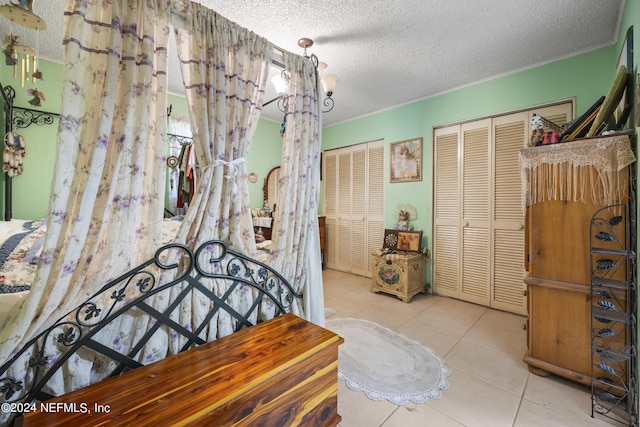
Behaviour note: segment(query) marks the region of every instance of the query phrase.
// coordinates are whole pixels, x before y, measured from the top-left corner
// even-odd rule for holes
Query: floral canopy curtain
[[[196,159],[200,167],[199,184],[175,241],[195,248],[209,239],[220,239],[237,251],[249,254],[255,253],[255,243],[250,210],[249,194],[245,156],[249,149],[259,118],[273,47],[271,43],[197,3],[185,2],[182,12],[184,20],[175,33],[191,121]],[[227,312],[220,311],[210,323],[208,340],[232,333],[236,327]],[[255,291],[242,287],[229,297],[232,307],[249,307],[253,302]],[[206,313],[195,299],[190,306],[183,305],[181,324],[197,321],[199,317],[198,310]],[[221,287],[229,285],[210,280],[209,286],[215,289],[217,295],[222,295],[227,291]]]
[[[106,2],[94,2],[66,0],[65,12],[63,95],[57,141],[57,151],[45,240],[39,267],[29,295],[0,328],[0,360],[7,360],[11,353],[39,331],[79,304],[108,281],[151,256],[160,243],[164,197],[164,170],[166,115],[166,46],[169,32],[165,16],[168,0],[113,0]],[[75,388],[87,384],[85,377],[75,379]]]
[[[299,292],[304,292],[304,306],[294,305],[293,312],[323,327],[325,320],[318,221],[318,204],[321,146],[321,114],[318,96],[318,81],[315,67],[309,59],[285,51],[285,68],[290,75],[287,93],[288,108],[286,112],[286,126],[284,136],[276,216],[274,223],[271,266],[283,274]]]

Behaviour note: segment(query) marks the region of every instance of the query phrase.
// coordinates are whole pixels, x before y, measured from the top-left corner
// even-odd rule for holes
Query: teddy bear
[[[544,129],[543,131],[544,126],[543,122],[542,117],[534,113],[530,121],[530,125],[532,130],[529,146],[537,146],[543,144],[544,134]]]

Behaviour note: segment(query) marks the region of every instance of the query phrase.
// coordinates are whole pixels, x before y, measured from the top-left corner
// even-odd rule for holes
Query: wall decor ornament
[[[40,17],[33,12],[33,6],[34,0],[20,0],[17,2],[13,2],[0,6],[0,14],[6,17],[11,22],[10,33],[6,38],[5,45],[3,49],[6,64],[14,67],[14,78],[17,78],[17,73],[18,65],[20,68],[20,77],[21,87],[24,87],[25,81],[30,81],[35,83],[37,79],[43,79],[42,71],[38,69],[39,41],[39,35],[38,31],[47,30],[47,23]],[[36,30],[36,48],[30,47],[20,41],[20,35],[14,34],[13,29],[13,22],[27,29]],[[44,93],[43,96],[37,98],[39,102],[44,100]],[[31,105],[39,106],[39,103]]]
[[[23,159],[26,154],[26,145],[22,136],[13,132],[8,132],[5,136],[4,141],[5,145],[3,155],[3,171],[6,172],[9,177],[14,177],[23,173]]]
[[[413,139],[395,142],[390,144],[390,183],[422,181],[422,137]]]

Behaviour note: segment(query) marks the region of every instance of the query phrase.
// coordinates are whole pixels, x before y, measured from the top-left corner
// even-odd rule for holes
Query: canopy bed
[[[118,0],[92,3],[68,0],[65,7],[63,94],[49,213],[34,275],[28,293],[0,322],[0,402],[28,402],[67,393],[128,369],[156,361],[287,312],[324,326],[324,313],[316,202],[319,183],[320,129],[317,69],[307,58],[284,51],[199,4],[184,0]],[[251,258],[256,251],[249,201],[245,161],[262,105],[266,81],[275,51],[290,76],[280,183],[272,245],[265,263]],[[174,28],[193,134],[193,149],[202,173],[190,204],[167,245],[162,247],[166,149],[166,69],[168,33]]]

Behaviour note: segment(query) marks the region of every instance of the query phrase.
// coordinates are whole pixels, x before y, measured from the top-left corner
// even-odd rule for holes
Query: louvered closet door
[[[336,269],[337,259],[337,252],[338,242],[336,238],[337,234],[337,198],[338,194],[337,187],[337,150],[322,152],[323,160],[323,210],[325,217],[325,236],[326,240],[325,245],[325,264],[327,268]]]
[[[352,225],[351,214],[351,199],[352,195],[351,176],[351,149],[339,149],[337,156],[338,161],[337,186],[337,198],[338,202],[337,209],[337,236],[338,244],[336,250],[336,269],[342,271],[350,271],[352,247],[350,238]]]
[[[367,264],[365,276],[371,277],[373,268],[373,258],[368,255],[382,247],[384,235],[384,207],[385,203],[384,182],[384,172],[385,168],[384,155],[384,139],[380,141],[369,143],[367,148],[367,241],[366,260]]]
[[[372,268],[370,253],[382,245],[384,230],[384,140],[369,143],[356,145],[335,150],[331,150],[323,152],[323,209],[326,220],[327,245],[326,254],[326,267],[370,277]]]
[[[365,143],[352,148],[351,155],[351,201],[350,224],[350,235],[346,236],[349,239],[351,248],[351,259],[350,272],[360,275],[366,275],[369,254],[367,252],[367,241],[366,237],[367,231],[366,215],[367,207],[366,201],[367,195],[367,152]]]
[[[490,176],[490,164],[491,146],[490,142],[491,120],[487,119],[461,125],[462,151],[462,165],[461,220],[460,224],[461,240],[461,254],[462,270],[460,298],[467,301],[485,305],[490,305],[490,266],[489,262],[490,250],[490,211],[491,207]]]
[[[494,159],[494,179],[493,188],[494,210],[493,218],[492,285],[491,307],[521,314],[527,314],[524,279],[526,273],[524,263],[524,217],[522,206],[521,178],[519,160],[519,151],[528,145],[530,134],[530,119],[534,112],[561,126],[572,119],[572,103],[562,104],[499,117],[493,119],[495,152]]]
[[[526,298],[524,292],[525,287],[523,279],[526,274],[524,267],[524,218],[522,209],[521,180],[519,161],[519,151],[526,146],[529,130],[529,113],[524,112],[495,118],[493,122],[495,143],[493,195],[494,201],[493,226],[493,250],[491,263],[493,267],[491,307],[519,314],[526,314]]]
[[[559,125],[566,123],[572,116],[572,103],[566,103],[555,106],[537,109],[434,130],[434,179],[433,282],[433,292],[519,314],[526,314],[526,299],[524,295],[524,222],[521,201],[521,179],[518,155],[520,149],[527,145],[530,131],[529,122],[534,112]]]
[[[459,298],[460,290],[460,274],[461,265],[458,253],[459,204],[460,200],[459,189],[460,174],[459,169],[459,145],[460,125],[437,129],[434,133],[434,184],[435,188],[434,201],[434,231],[432,247],[432,280],[433,292],[441,295]]]

